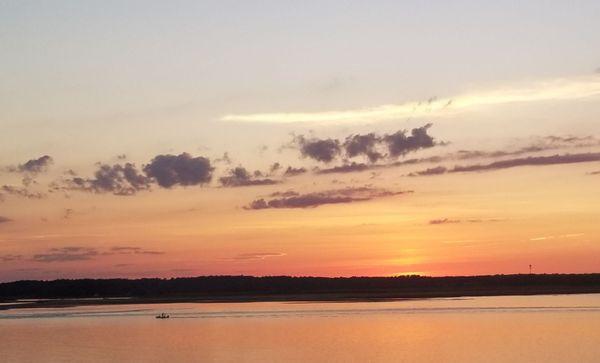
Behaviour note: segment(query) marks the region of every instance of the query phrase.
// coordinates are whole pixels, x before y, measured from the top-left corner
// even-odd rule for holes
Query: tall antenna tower
[[[532,266],[533,265],[529,264],[529,274],[532,274]]]

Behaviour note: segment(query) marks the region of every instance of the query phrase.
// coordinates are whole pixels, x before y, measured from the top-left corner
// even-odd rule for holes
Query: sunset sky
[[[600,1],[453,1],[258,1],[90,1],[5,1],[0,8],[0,281],[86,277],[163,277],[223,274],[354,276],[495,274],[537,272],[600,272]]]

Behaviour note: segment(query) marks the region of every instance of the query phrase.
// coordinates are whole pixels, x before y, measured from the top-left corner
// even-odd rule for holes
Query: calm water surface
[[[488,297],[348,303],[261,303],[122,305],[68,308],[64,309],[20,309],[0,312],[0,362],[409,362],[413,363],[430,362],[507,362],[511,363],[530,362],[600,362],[600,294],[581,295]],[[168,312],[172,318],[163,320],[153,318],[159,312]]]

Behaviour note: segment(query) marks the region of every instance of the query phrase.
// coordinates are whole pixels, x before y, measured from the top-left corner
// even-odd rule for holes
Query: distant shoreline
[[[438,294],[434,293],[428,294],[411,294],[407,295],[387,294],[319,294],[285,295],[237,296],[192,297],[170,298],[138,298],[134,297],[114,298],[68,299],[52,299],[46,300],[42,299],[30,302],[16,301],[12,305],[10,301],[4,301],[0,307],[0,311],[5,310],[32,308],[62,308],[86,306],[152,304],[191,303],[240,303],[263,302],[371,302],[397,301],[419,299],[448,298],[495,296],[521,296],[591,294],[600,293],[600,289],[582,291],[578,290],[564,291],[566,290],[523,291],[488,293]]]
[[[512,275],[433,277],[411,276],[389,277],[360,277],[338,278],[275,276],[265,277],[239,276],[208,276],[189,278],[128,280],[124,279],[95,279],[36,281],[20,281],[0,284],[0,310],[31,308],[58,308],[91,305],[188,303],[229,303],[278,301],[283,302],[360,302],[411,299],[489,296],[570,294],[600,293],[600,274],[549,274],[531,275]]]

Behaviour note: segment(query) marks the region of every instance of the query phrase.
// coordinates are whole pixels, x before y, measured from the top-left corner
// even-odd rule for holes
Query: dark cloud
[[[289,166],[288,167],[284,172],[284,176],[295,176],[303,174],[307,172],[308,171],[306,168],[302,167],[297,168]]]
[[[16,255],[9,254],[5,255],[0,255],[0,261],[5,262],[9,262],[18,261],[22,260],[23,256],[21,255]]]
[[[479,159],[492,159],[515,156],[565,148],[574,148],[595,147],[600,146],[600,140],[592,136],[547,136],[533,138],[530,144],[513,150],[459,150],[455,152],[439,155],[421,158],[408,159],[384,164],[371,164],[352,162],[337,166],[316,170],[319,174],[360,172],[368,170],[397,167],[425,163],[437,163],[445,161],[449,161]],[[413,176],[441,174],[446,172],[445,168],[441,167],[437,167],[410,174]]]
[[[269,176],[277,175],[280,170],[283,170],[282,176],[289,177],[300,175],[305,173],[309,170],[303,167],[295,167],[289,166],[285,169],[283,169],[283,167],[279,162],[275,162],[269,167],[269,171],[264,175]]]
[[[518,158],[498,161],[486,164],[477,164],[462,166],[456,166],[452,168],[446,168],[442,166],[437,167],[415,172],[408,174],[409,176],[434,175],[447,173],[470,172],[474,172],[494,170],[525,166],[537,166],[591,162],[600,161],[600,153],[582,153],[578,154],[568,154],[545,156],[534,156],[523,158]]]
[[[2,216],[0,216],[0,224],[3,223],[11,222],[12,220],[6,217]]]
[[[569,154],[545,156],[536,156],[498,161],[487,164],[479,164],[463,166],[456,166],[449,172],[468,172],[501,169],[523,166],[548,165],[578,163],[587,162],[600,161],[600,153],[584,153],[580,154]]]
[[[399,161],[394,162],[385,164],[370,164],[353,162],[329,168],[319,169],[317,171],[318,174],[346,173],[361,172],[368,170],[372,170],[389,168],[424,163],[440,162],[444,160],[444,158],[439,156],[431,156],[433,157],[420,158],[416,158]]]
[[[447,172],[447,168],[442,166],[438,166],[436,167],[430,168],[423,170],[410,173],[408,176],[421,176],[436,175],[443,174]]]
[[[38,184],[36,180],[29,176],[26,176],[22,178],[22,185],[26,187],[29,187],[35,184]]]
[[[297,194],[268,200],[262,199],[258,199],[243,208],[250,210],[254,210],[274,208],[312,208],[327,204],[332,204],[349,203],[402,194],[411,192],[407,191],[394,192],[383,189],[367,187],[356,187],[303,194]]]
[[[212,173],[214,169],[211,165],[210,160],[204,157],[193,157],[187,153],[183,153],[178,155],[157,155],[149,164],[144,167],[144,171],[148,177],[154,178],[161,187],[170,188],[176,185],[188,186],[193,185],[201,185],[210,182],[212,178]]]
[[[272,164],[269,169],[269,174],[273,174],[280,170],[282,167],[280,163],[278,162],[276,162]]]
[[[111,248],[109,252],[105,254],[148,254],[155,255],[166,254],[163,251],[147,250],[140,247],[122,246],[116,246]]]
[[[295,138],[295,143],[299,146],[300,152],[303,157],[308,157],[318,161],[328,163],[334,160],[341,152],[341,146],[339,140],[333,139],[318,139],[314,138],[308,139],[301,135]]]
[[[382,140],[387,144],[390,157],[396,157],[403,156],[408,153],[416,151],[420,149],[433,147],[435,144],[434,140],[427,132],[432,125],[433,124],[428,124],[422,127],[412,129],[411,133],[408,137],[406,134],[406,130],[400,130],[393,134],[385,135]]]
[[[119,164],[112,165],[100,164],[95,173],[93,178],[83,178],[75,176],[64,180],[64,189],[73,190],[85,191],[102,194],[103,193],[111,193],[115,195],[132,195],[141,190],[146,190],[150,188],[151,179],[143,174],[136,168],[135,164],[127,163],[123,165]]]
[[[430,157],[418,158],[408,159],[391,163],[392,164],[383,165],[383,167],[395,167],[407,165],[413,165],[423,163],[429,163],[440,162],[446,159],[442,156],[432,156]]]
[[[0,187],[0,202],[5,201],[5,195],[9,195],[29,199],[42,199],[46,197],[46,194],[30,189],[39,184],[35,179],[35,176],[39,173],[46,171],[47,167],[53,162],[51,157],[46,155],[39,158],[30,160],[23,164],[16,166],[9,167],[6,169],[10,172],[15,172],[22,173],[22,186],[4,185]]]
[[[470,159],[493,158],[499,158],[503,157],[520,155],[528,153],[538,152],[544,150],[543,148],[532,146],[527,147],[512,151],[504,151],[500,150],[496,151],[472,150],[459,150],[454,153],[447,154],[446,156],[440,159],[453,160],[466,160]]]
[[[97,248],[77,246],[70,246],[68,247],[52,248],[46,251],[45,253],[35,254],[31,257],[32,260],[38,262],[63,262],[89,260],[102,256],[115,255],[160,255],[166,253],[161,251],[147,250],[140,247],[120,246],[116,246],[104,251],[98,250]]]
[[[119,160],[125,160],[127,159],[127,155],[125,154],[120,154],[115,157]]]
[[[46,197],[45,193],[38,192],[34,192],[25,187],[20,187],[8,185],[3,185],[0,190],[8,195],[20,197],[28,199],[42,199]]]
[[[279,191],[271,193],[269,196],[272,197],[288,197],[297,196],[301,195],[299,193],[292,190],[287,190],[289,191],[282,191],[284,192]]]
[[[599,171],[595,171],[587,173],[590,175],[600,175],[600,169]]]
[[[36,159],[31,159],[26,162],[15,167],[9,167],[8,170],[12,172],[19,172],[35,174],[45,172],[48,168],[53,162],[53,158],[48,155],[44,155]]]
[[[359,163],[353,162],[351,163],[324,169],[320,169],[316,172],[319,174],[342,173],[362,172],[363,171],[377,167],[374,165],[370,165],[363,163]]]
[[[79,177],[73,172],[68,173],[66,178],[59,182],[52,183],[50,187],[51,191],[66,190],[77,190],[101,194],[106,193],[123,196],[133,195],[142,190],[149,190],[152,184],[156,183],[162,187],[169,188],[175,185],[194,185],[207,183],[211,181],[213,168],[209,159],[202,157],[192,157],[186,153],[178,155],[158,155],[148,164],[144,166],[143,172],[132,163],[109,165],[100,163],[92,178]]]
[[[454,224],[462,222],[460,220],[456,220],[445,218],[442,219],[437,219],[431,220],[430,219],[429,224],[433,225],[450,224]]]
[[[346,138],[343,144],[346,154],[350,158],[352,158],[360,155],[364,155],[368,158],[370,162],[376,162],[385,156],[376,150],[377,145],[382,141],[381,137],[380,137],[373,133],[362,135],[351,135]]]
[[[251,175],[245,168],[241,167],[237,167],[229,170],[229,175],[218,178],[222,186],[227,187],[253,186],[260,185],[271,185],[279,183],[279,181],[267,178],[261,179],[256,178],[263,175],[259,171],[259,175]]]
[[[529,145],[523,146],[514,150],[497,150],[493,151],[475,150],[460,150],[455,153],[446,155],[444,159],[452,159],[461,160],[481,158],[499,158],[511,156],[515,156],[545,151],[566,148],[574,148],[593,147],[600,146],[600,140],[592,136],[552,136],[536,137],[531,140]]]
[[[138,171],[134,164],[130,163],[126,163],[121,169],[125,181],[127,181],[131,188],[137,191],[138,190],[149,189],[150,180],[139,172]]]
[[[295,136],[291,146],[295,146],[299,149],[302,156],[311,158],[318,161],[327,163],[331,162],[343,154],[344,158],[352,158],[360,156],[364,156],[372,163],[376,162],[387,157],[395,159],[408,153],[422,149],[432,147],[436,145],[435,140],[427,133],[432,124],[428,124],[421,127],[412,129],[410,135],[407,136],[407,130],[400,130],[392,134],[387,134],[380,136],[374,133],[362,134],[355,134],[347,136],[343,142],[336,139],[327,139],[307,138],[301,135]],[[383,153],[384,149],[388,153]]]
[[[37,262],[64,262],[75,261],[88,260],[92,259],[100,253],[94,248],[74,246],[75,247],[69,247],[53,248],[42,254],[37,254],[33,255],[32,259]]]
[[[225,164],[230,165],[232,162],[232,160],[229,155],[228,152],[224,152],[223,156],[220,158],[214,159],[215,163],[220,162],[221,162]]]

